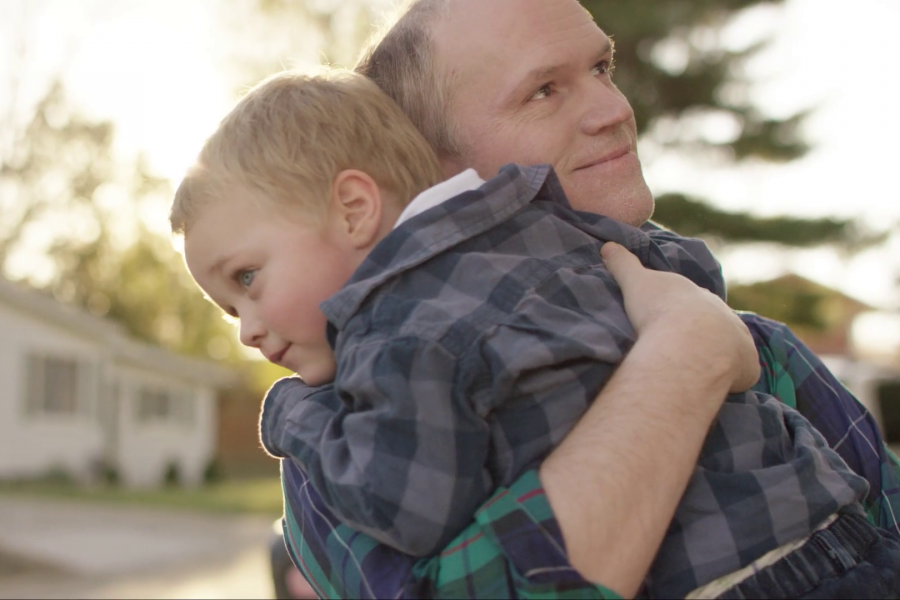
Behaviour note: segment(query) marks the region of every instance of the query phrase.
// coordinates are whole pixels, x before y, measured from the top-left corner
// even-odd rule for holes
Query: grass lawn
[[[68,483],[28,482],[0,483],[0,495],[27,495],[58,499],[138,505],[154,508],[188,509],[211,512],[251,513],[276,517],[282,514],[282,497],[280,479],[276,476],[267,478],[231,480],[193,489],[170,488],[150,489],[128,489],[107,486],[83,487]]]

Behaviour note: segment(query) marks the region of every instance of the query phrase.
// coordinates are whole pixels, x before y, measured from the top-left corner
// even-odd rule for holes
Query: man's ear
[[[383,198],[380,188],[373,178],[364,172],[352,168],[340,172],[334,178],[329,209],[334,221],[334,225],[338,227],[345,238],[355,249],[364,249],[378,242],[383,212]]]

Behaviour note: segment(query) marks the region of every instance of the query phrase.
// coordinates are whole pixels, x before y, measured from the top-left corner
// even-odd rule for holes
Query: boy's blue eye
[[[237,278],[239,283],[245,288],[249,288],[255,278],[256,270],[244,270],[239,272]]]

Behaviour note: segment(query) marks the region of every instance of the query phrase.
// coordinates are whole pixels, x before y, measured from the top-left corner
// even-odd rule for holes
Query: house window
[[[144,386],[139,389],[137,401],[137,420],[144,423],[164,421],[177,422],[188,425],[193,423],[193,398],[190,394],[179,393],[163,388]]]
[[[84,383],[79,373],[79,363],[73,359],[31,354],[27,357],[26,376],[26,409],[29,414],[73,415],[78,413],[80,404],[80,390]]]

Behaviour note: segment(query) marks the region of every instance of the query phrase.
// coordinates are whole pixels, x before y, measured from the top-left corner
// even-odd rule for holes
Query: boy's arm
[[[295,462],[305,471],[326,504],[346,523],[386,544],[412,555],[427,555],[438,551],[469,522],[477,506],[486,499],[492,483],[484,467],[489,442],[487,424],[452,387],[458,361],[437,345],[417,338],[393,338],[387,343],[355,344],[341,359],[337,383],[312,389],[296,378],[282,379],[267,393],[260,427],[265,448],[272,454]]]
[[[552,499],[552,507],[532,470],[525,473],[508,489],[502,488],[479,509],[476,520],[438,556],[417,561],[355,533],[329,513],[300,470],[290,463],[284,464],[288,542],[298,563],[324,597],[425,597],[616,598],[614,592],[585,582],[569,563],[566,551],[592,579],[603,580],[597,573],[605,559],[623,549],[641,562],[637,566],[624,565],[628,572],[646,570],[643,554],[655,552],[659,542],[644,536],[661,537],[668,523],[634,511],[631,500],[643,496],[641,502],[656,500],[663,505],[658,510],[672,514],[697,457],[692,445],[702,443],[707,427],[729,388],[749,387],[758,377],[758,363],[749,334],[734,327],[734,314],[706,301],[695,285],[686,290],[682,282],[665,274],[648,271],[635,262],[607,260],[607,265],[622,285],[629,316],[640,332],[636,345],[585,417],[592,422],[605,411],[618,420],[611,404],[631,415],[630,398],[645,408],[630,420],[618,444],[595,435],[591,427],[578,426],[550,456],[541,469],[541,477]],[[589,492],[611,479],[590,462],[608,452],[627,456],[631,446],[642,446],[640,456],[649,463],[641,470],[616,469],[617,480],[603,489],[613,502],[629,504],[615,513]],[[617,521],[629,520],[632,527],[607,528],[603,539],[590,547],[597,521]],[[646,384],[669,381],[671,377],[687,377],[677,389],[643,393]],[[645,423],[651,421],[665,430],[668,445],[648,438]],[[665,403],[678,418],[666,421],[657,408]],[[558,515],[566,533],[565,546],[554,513]],[[693,371],[683,369],[685,358],[694,358]],[[642,372],[641,362],[651,365],[653,378]],[[629,582],[607,584],[622,592]],[[703,336],[690,329],[691,325],[704,327]],[[654,310],[672,319],[653,319]],[[687,302],[691,290],[701,296]],[[709,368],[695,369],[709,358]],[[673,293],[681,301],[665,302]],[[684,326],[669,330],[671,321]],[[686,429],[678,430],[687,416]]]

